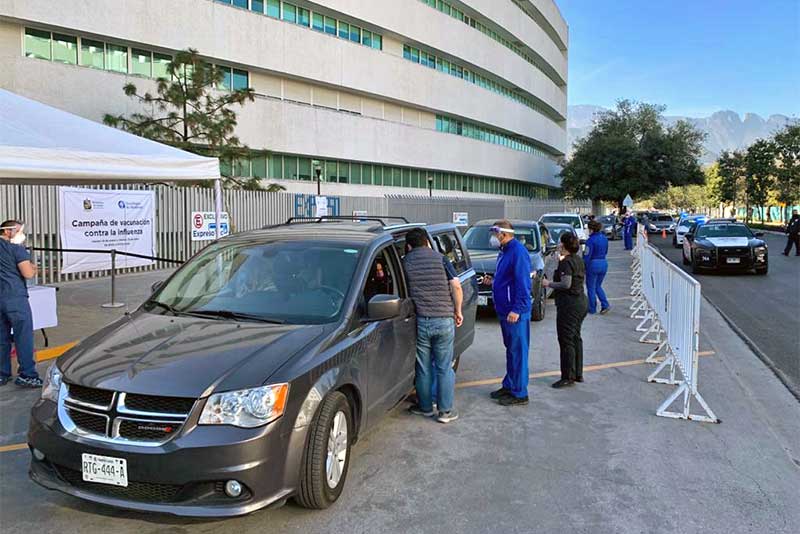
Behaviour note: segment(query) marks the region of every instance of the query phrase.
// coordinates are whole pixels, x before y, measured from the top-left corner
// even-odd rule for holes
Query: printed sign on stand
[[[216,239],[216,216],[215,212],[204,212],[194,211],[191,215],[191,241],[204,241]],[[221,212],[220,219],[220,237],[228,236],[230,232],[229,217],[227,212]]]

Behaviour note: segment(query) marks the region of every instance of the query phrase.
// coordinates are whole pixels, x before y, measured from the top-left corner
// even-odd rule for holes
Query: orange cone
[[[667,234],[666,229],[662,229],[662,231],[661,235],[662,239],[666,239],[667,238]]]

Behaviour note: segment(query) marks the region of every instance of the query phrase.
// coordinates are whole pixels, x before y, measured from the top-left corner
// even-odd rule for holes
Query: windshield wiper
[[[228,310],[193,310],[190,312],[185,312],[192,315],[225,318],[229,319],[254,321],[273,324],[285,324],[285,321],[278,319],[270,318],[258,315],[232,311]]]
[[[176,315],[181,315],[179,314],[185,313],[180,311],[173,306],[169,304],[155,300],[149,300],[145,303],[152,305],[160,307]]]

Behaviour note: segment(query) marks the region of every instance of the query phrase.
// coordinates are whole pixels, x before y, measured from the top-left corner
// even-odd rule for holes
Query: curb
[[[783,384],[792,395],[800,402],[800,386],[793,384],[785,373],[776,367],[773,361],[726,315],[721,309],[705,296],[702,298],[716,310],[728,325],[745,343],[756,355],[773,373]]]

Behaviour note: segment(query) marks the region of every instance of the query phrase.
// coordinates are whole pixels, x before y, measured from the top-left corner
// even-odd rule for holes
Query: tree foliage
[[[776,145],[771,141],[759,139],[748,147],[745,157],[745,188],[749,204],[759,207],[761,221],[764,221],[763,207],[766,205],[770,190],[774,188],[777,154]]]
[[[704,176],[698,161],[702,153],[705,135],[683,120],[671,126],[664,126],[663,113],[666,107],[623,100],[617,103],[616,109],[601,113],[592,131],[584,138],[576,142],[573,155],[564,165],[561,175],[564,191],[569,197],[615,202],[621,211],[623,198],[628,194],[635,198],[647,197],[666,190],[670,187],[704,183]]]
[[[716,164],[717,168],[718,180],[713,188],[715,198],[719,203],[726,204],[735,204],[741,201],[745,201],[745,154],[740,151],[723,151],[720,156]]]
[[[774,136],[774,142],[776,146],[777,159],[776,170],[776,190],[778,201],[785,204],[790,205],[800,201],[800,123],[788,126]]]
[[[223,168],[231,169],[236,158],[244,157],[247,153],[247,148],[235,134],[237,115],[233,108],[254,100],[254,91],[250,88],[234,90],[223,87],[224,75],[222,70],[206,62],[199,56],[198,51],[191,48],[177,53],[167,67],[168,76],[156,80],[156,93],[146,92],[141,93],[132,82],[122,87],[125,94],[139,102],[141,111],[133,113],[129,116],[105,114],[104,123],[137,135],[195,153],[219,157]],[[260,189],[259,179],[225,177],[226,186],[237,186],[252,189]]]

